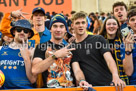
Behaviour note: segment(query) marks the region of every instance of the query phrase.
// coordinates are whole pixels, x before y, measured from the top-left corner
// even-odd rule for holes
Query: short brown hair
[[[131,6],[129,9],[129,10],[134,9],[136,9],[136,6]]]
[[[127,15],[128,21],[131,17],[136,16],[136,9],[132,9],[130,10],[129,10]]]
[[[127,7],[125,3],[121,1],[122,2],[117,1],[119,2],[114,3],[112,9],[114,14],[114,8],[118,6],[124,6],[127,12]]]
[[[75,14],[74,15],[71,20],[72,20],[72,24],[73,22],[73,21],[78,19],[81,18],[85,18],[86,20],[87,14],[85,12],[81,11],[79,12],[78,12]]]

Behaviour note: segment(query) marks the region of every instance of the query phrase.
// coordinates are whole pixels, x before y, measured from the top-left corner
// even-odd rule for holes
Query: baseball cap
[[[33,9],[32,14],[33,14],[37,11],[42,11],[44,14],[45,16],[45,10],[44,9],[40,7],[37,7]]]

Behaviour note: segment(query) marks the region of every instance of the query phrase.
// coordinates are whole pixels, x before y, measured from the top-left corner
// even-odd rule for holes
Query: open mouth
[[[83,31],[83,29],[79,29],[79,31]]]
[[[124,15],[120,14],[119,13],[118,17],[122,17]]]

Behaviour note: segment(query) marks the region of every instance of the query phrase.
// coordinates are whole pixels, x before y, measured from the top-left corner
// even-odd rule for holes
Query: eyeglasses
[[[29,34],[30,30],[22,28],[16,28],[17,32],[21,32],[23,29],[23,32],[27,34],[28,32]]]

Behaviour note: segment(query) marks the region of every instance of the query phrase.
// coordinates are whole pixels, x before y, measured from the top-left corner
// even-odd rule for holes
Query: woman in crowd
[[[124,60],[125,60],[127,59],[122,59],[121,54],[122,54],[121,51],[121,46],[122,48],[121,44],[123,43],[121,34],[120,27],[118,20],[113,16],[111,16],[106,19],[100,32],[100,36],[101,34],[107,41],[109,45],[107,46],[110,47],[112,54],[113,57],[117,65],[118,71],[118,73],[121,79],[126,82],[127,85],[129,82],[128,77],[125,73],[124,71],[123,64]]]
[[[94,35],[99,33],[100,27],[101,29],[101,24],[97,17],[94,15],[90,15],[91,20],[92,24],[91,23],[90,29],[93,33]]]
[[[5,35],[2,35],[0,42],[0,46],[10,45],[8,44],[11,43],[13,40],[13,38],[11,38]]]

